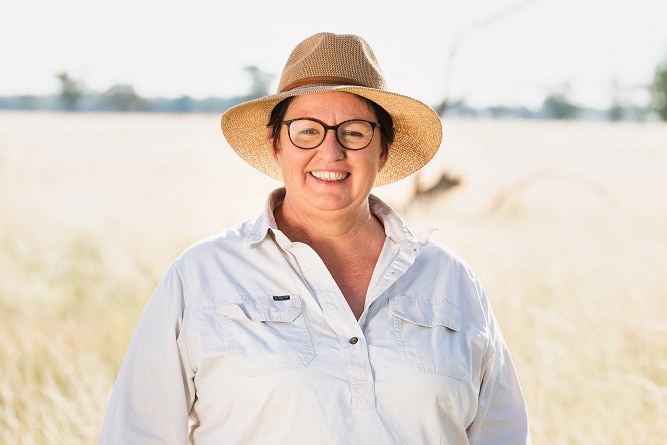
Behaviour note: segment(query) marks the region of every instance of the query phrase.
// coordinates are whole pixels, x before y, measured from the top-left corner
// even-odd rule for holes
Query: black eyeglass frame
[[[288,137],[291,143],[298,148],[304,150],[311,150],[320,146],[326,138],[326,135],[329,130],[334,130],[334,134],[336,135],[336,139],[341,146],[347,150],[355,151],[364,149],[372,143],[375,133],[375,127],[379,128],[382,126],[375,122],[362,119],[352,119],[341,122],[336,125],[329,125],[315,118],[305,117],[299,118],[279,122],[278,125],[286,125],[288,128]],[[315,122],[321,125],[325,129],[321,140],[317,145],[307,148],[302,147],[296,144],[292,139],[290,131],[290,126],[294,121],[306,120]],[[359,148],[349,148],[340,139],[338,132],[339,127],[351,122],[363,122],[369,124],[372,130],[372,135],[367,144]]]

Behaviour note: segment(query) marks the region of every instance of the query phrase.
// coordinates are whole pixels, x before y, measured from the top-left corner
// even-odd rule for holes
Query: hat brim
[[[342,85],[311,85],[249,101],[235,106],[224,112],[221,118],[222,131],[232,149],[246,162],[263,173],[282,182],[282,174],[272,156],[272,149],[267,138],[267,125],[273,108],[280,102],[288,97],[312,93],[331,91],[349,92],[369,99],[384,108],[391,116],[394,124],[395,136],[387,161],[376,178],[374,186],[382,186],[402,179],[417,171],[429,162],[440,147],[443,132],[440,118],[429,106],[413,98],[399,94],[366,87]]]

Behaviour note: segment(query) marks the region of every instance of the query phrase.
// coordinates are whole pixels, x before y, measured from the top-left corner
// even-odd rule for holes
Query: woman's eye
[[[364,135],[360,132],[356,131],[345,131],[344,133],[344,137],[349,138],[362,138],[363,136]]]

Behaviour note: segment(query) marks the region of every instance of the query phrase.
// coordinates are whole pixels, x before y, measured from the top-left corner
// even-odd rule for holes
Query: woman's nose
[[[326,132],[325,137],[323,141],[318,148],[318,156],[322,159],[335,159],[333,160],[342,159],[345,155],[345,148],[339,143],[337,138],[336,133],[333,129],[328,129]]]

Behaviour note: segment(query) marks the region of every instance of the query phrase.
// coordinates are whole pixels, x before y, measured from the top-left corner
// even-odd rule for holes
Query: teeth
[[[315,177],[322,180],[329,181],[336,181],[345,179],[348,175],[345,173],[334,172],[318,171],[314,171],[310,173]]]

